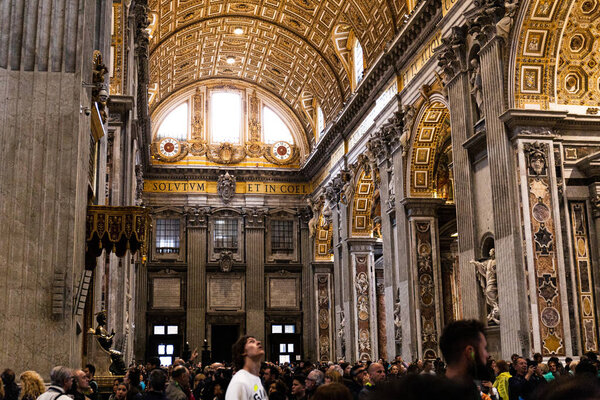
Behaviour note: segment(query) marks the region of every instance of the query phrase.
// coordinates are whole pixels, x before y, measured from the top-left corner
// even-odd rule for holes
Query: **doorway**
[[[212,361],[215,362],[226,362],[228,363],[232,361],[232,345],[236,342],[239,337],[240,325],[238,324],[230,324],[228,325],[211,325],[211,339]]]

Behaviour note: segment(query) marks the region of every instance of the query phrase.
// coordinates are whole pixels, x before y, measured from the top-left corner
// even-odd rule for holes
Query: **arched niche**
[[[453,180],[451,168],[452,156],[450,117],[448,109],[439,96],[433,96],[422,106],[417,118],[417,122],[413,128],[411,147],[408,160],[406,192],[412,197],[443,198],[450,202],[453,202]]]

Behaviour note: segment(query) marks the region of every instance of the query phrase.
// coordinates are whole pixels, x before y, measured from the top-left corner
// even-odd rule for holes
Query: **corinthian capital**
[[[448,82],[458,74],[462,70],[466,68],[465,42],[466,32],[465,26],[457,26],[452,28],[450,35],[441,39],[442,43],[435,51],[438,60],[438,64],[445,76],[445,81]]]

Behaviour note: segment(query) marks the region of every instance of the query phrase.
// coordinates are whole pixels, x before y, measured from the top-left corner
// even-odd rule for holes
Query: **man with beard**
[[[540,378],[536,373],[537,364],[534,362],[528,362],[525,358],[519,357],[517,360],[515,369],[517,374],[510,378],[508,383],[509,387],[509,399],[512,400],[520,400],[518,399],[528,400],[538,385],[542,384],[543,378]]]
[[[450,323],[446,326],[440,338],[440,349],[447,363],[446,376],[451,381],[465,391],[465,399],[481,400],[481,397],[475,381],[493,381],[489,374],[486,364],[488,358],[487,345],[487,341],[484,332],[484,325],[480,322],[476,320],[461,320]]]

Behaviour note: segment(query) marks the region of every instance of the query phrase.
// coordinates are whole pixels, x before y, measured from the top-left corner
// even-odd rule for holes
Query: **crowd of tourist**
[[[531,360],[514,353],[510,360],[494,360],[488,355],[483,325],[475,320],[454,322],[446,327],[438,343],[444,359],[404,361],[399,355],[393,360],[350,364],[341,359],[337,362],[313,363],[306,361],[281,365],[264,362],[264,352],[261,342],[254,337],[244,336],[232,347],[233,361],[229,363],[214,363],[206,365],[196,362],[196,353],[188,360],[176,359],[170,367],[161,366],[158,358],[151,359],[144,365],[131,365],[124,377],[115,377],[111,393],[100,393],[95,378],[95,367],[89,364],[82,369],[73,370],[63,366],[54,367],[50,374],[50,386],[46,387],[40,375],[34,371],[24,371],[17,379],[13,371],[7,369],[1,374],[0,400],[268,400],[347,400],[422,399],[517,400],[600,399],[599,370],[600,364],[596,353],[590,352],[576,360],[553,357],[544,360],[541,354],[535,354]]]

